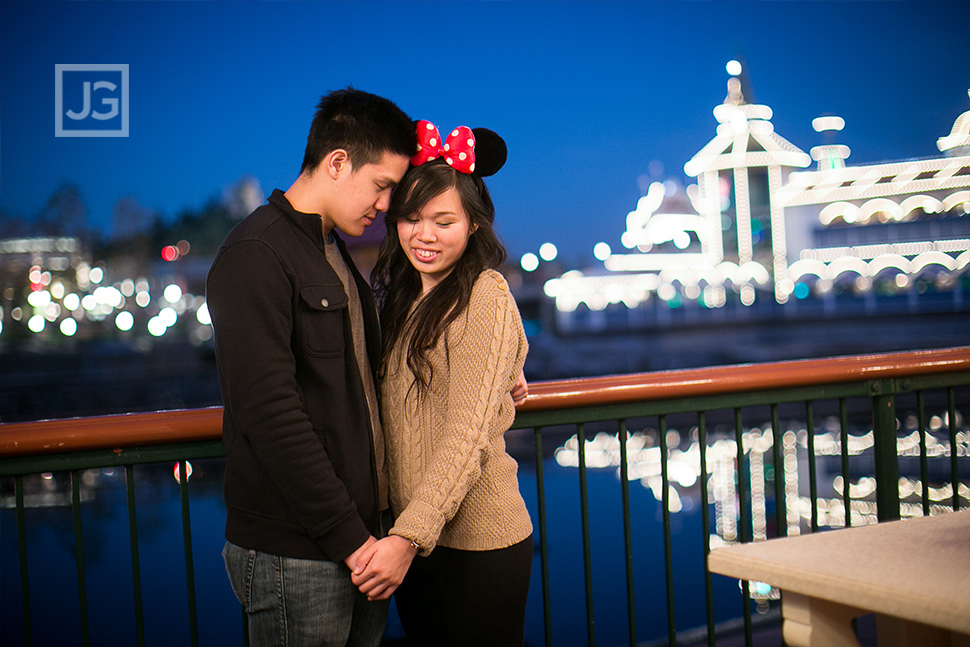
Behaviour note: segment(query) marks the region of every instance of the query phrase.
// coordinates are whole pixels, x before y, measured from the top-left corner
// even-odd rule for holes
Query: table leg
[[[859,647],[859,643],[852,628],[851,620],[855,617],[866,614],[864,610],[832,602],[785,591],[782,595],[783,637],[788,647]]]
[[[879,647],[921,647],[925,646],[942,647],[970,647],[970,635],[954,633],[948,630],[894,617],[876,614],[877,639]]]

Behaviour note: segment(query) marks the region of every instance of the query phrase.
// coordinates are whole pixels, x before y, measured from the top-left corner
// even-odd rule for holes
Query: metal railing
[[[970,346],[939,350],[760,364],[533,383],[528,400],[518,411],[509,446],[530,436],[535,458],[535,511],[541,587],[544,644],[594,644],[606,625],[624,624],[623,640],[631,645],[656,636],[656,622],[644,631],[644,614],[661,613],[649,600],[660,583],[643,575],[644,562],[663,562],[664,643],[674,645],[685,630],[701,625],[709,645],[715,644],[719,619],[742,616],[747,644],[751,644],[755,608],[770,608],[776,592],[745,582],[733,594],[726,578],[711,575],[702,564],[714,544],[757,540],[841,526],[941,513],[970,506],[970,435],[963,415],[970,409]],[[175,461],[179,475],[188,473],[190,460],[221,458],[221,408],[0,425],[0,477],[12,485],[11,505],[16,517],[25,643],[32,644],[31,592],[28,561],[30,527],[26,520],[25,479],[38,474],[67,473],[70,477],[81,644],[91,644],[81,508],[85,470],[111,468],[125,471],[132,583],[115,582],[114,586],[132,591],[135,635],[122,641],[146,644],[134,466]],[[550,475],[578,488],[573,504],[578,510],[585,615],[556,600],[566,592],[550,584],[568,550],[569,532],[559,532],[575,520],[558,508],[550,522]],[[190,479],[179,478],[189,643],[200,644],[190,505]],[[656,496],[663,551],[655,551],[642,531],[652,509],[642,502],[645,492]],[[607,553],[622,554],[622,578],[610,573],[606,582],[592,564]],[[619,519],[607,518],[601,492],[591,507],[591,480],[599,490],[616,488]],[[687,502],[696,496],[700,529],[681,532]],[[610,604],[608,615],[594,605],[602,591],[620,588],[622,601]],[[684,605],[682,583],[689,579],[703,594],[703,605],[692,595]],[[620,529],[614,545],[601,545],[603,527]],[[700,623],[680,613],[686,606],[700,611]],[[680,566],[676,554],[691,552],[690,565]],[[579,615],[586,631],[572,631]],[[637,480],[646,487],[631,491]]]

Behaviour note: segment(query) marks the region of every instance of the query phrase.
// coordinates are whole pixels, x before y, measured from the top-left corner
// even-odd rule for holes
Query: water
[[[179,487],[169,466],[136,466],[135,477],[145,636],[148,645],[177,645],[190,643]],[[130,645],[136,641],[127,507],[123,472],[107,470],[83,488],[94,496],[81,505],[90,637],[93,645]],[[69,505],[26,510],[33,638],[36,645],[79,644],[81,634],[72,514]],[[221,559],[225,513],[220,460],[197,461],[191,481],[191,514],[199,640],[202,645],[238,645],[242,643],[242,614],[229,586]],[[577,471],[547,460],[544,464],[553,645],[587,644],[585,589]],[[590,470],[588,481],[596,643],[604,646],[627,643],[626,589],[620,484],[613,470]],[[635,481],[630,485],[637,634],[639,640],[650,640],[667,635],[661,507],[651,492]],[[700,510],[687,507],[672,517],[675,607],[677,628],[684,629],[704,624],[702,539]],[[0,526],[0,644],[23,644],[24,635],[15,511],[1,509]],[[527,611],[526,640],[529,645],[544,644],[535,472],[525,464],[520,473],[520,486],[536,527],[537,548]],[[716,615],[719,621],[741,614],[736,582],[715,576]],[[393,608],[385,636],[390,645],[402,634]],[[57,489],[70,494],[68,475],[58,475]]]

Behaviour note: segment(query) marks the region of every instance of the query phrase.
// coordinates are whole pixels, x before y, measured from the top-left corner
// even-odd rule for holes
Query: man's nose
[[[389,207],[390,195],[381,192],[374,206],[377,211],[382,213],[387,211]]]

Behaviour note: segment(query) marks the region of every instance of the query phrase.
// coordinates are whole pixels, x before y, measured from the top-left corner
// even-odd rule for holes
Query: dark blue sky
[[[659,161],[667,176],[683,178],[683,164],[715,135],[712,110],[726,96],[727,60],[745,58],[755,100],[773,108],[775,131],[805,151],[821,142],[810,121],[821,114],[837,114],[847,121],[837,141],[852,148],[848,164],[938,155],[935,142],[970,105],[970,0],[894,1],[436,2],[26,2],[0,1],[0,209],[8,215],[35,215],[62,181],[78,184],[92,220],[107,230],[116,200],[128,196],[170,218],[185,208],[198,208],[242,176],[255,175],[265,192],[289,186],[298,173],[309,122],[321,93],[350,85],[393,98],[413,118],[427,118],[446,130],[458,125],[487,126],[505,136],[510,150],[508,165],[490,181],[499,229],[513,258],[551,240],[570,264],[590,260],[593,245],[603,239],[616,249],[626,216],[641,195],[641,179]],[[126,138],[54,137],[55,63],[128,63],[130,72],[130,136]]]

